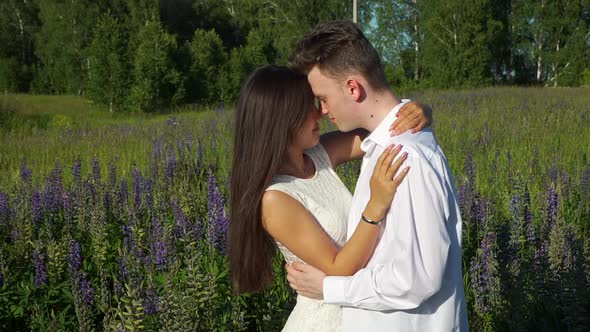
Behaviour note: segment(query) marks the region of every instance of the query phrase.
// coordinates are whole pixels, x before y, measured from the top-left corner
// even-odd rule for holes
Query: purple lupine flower
[[[74,162],[74,164],[72,167],[72,174],[74,182],[76,185],[80,186],[82,182],[82,178],[81,161],[80,159],[76,159]]]
[[[32,184],[32,172],[31,170],[27,168],[25,160],[23,159],[21,163],[20,170],[20,175],[22,183],[26,184],[27,186],[31,186]]]
[[[480,198],[477,205],[476,203],[475,218],[479,229],[483,229],[487,223],[488,216],[489,204],[488,200],[484,197],[480,197]]]
[[[567,197],[569,196],[570,188],[570,178],[569,174],[565,171],[560,172],[560,183],[561,181],[560,189],[560,193],[562,197]]]
[[[132,248],[132,241],[133,235],[130,226],[130,225],[125,224],[127,225],[122,225],[123,241],[123,247],[127,249],[127,250],[131,250]]]
[[[523,215],[524,229],[525,227],[526,238],[529,243],[534,243],[536,240],[536,235],[533,222],[533,215],[531,209],[531,205],[530,194],[527,186],[523,194],[523,200],[524,206]]]
[[[547,284],[546,276],[549,269],[549,242],[546,240],[540,244],[539,248],[535,248],[533,260],[533,273],[535,288],[541,295],[546,295],[547,291],[546,282]]]
[[[468,211],[467,202],[468,191],[468,187],[467,184],[464,184],[459,186],[458,193],[458,201],[460,209],[463,212],[464,216],[467,216],[466,212]]]
[[[518,194],[511,197],[509,209],[512,217],[512,220],[509,225],[510,231],[510,247],[506,249],[506,253],[510,256],[516,256],[512,254],[517,253],[520,243],[520,239],[523,232],[522,204],[522,197]]]
[[[0,192],[0,226],[7,224],[10,218],[12,213],[11,212],[9,202],[9,198],[7,193]]]
[[[521,215],[520,212],[520,206],[521,196],[519,195],[513,195],[510,201],[510,207],[509,207],[511,215],[513,220],[519,220]]]
[[[97,189],[95,184],[91,179],[90,175],[88,175],[85,181],[86,189],[86,190],[90,195],[92,202],[96,202],[98,194]]]
[[[123,252],[120,251],[118,259],[118,270],[119,278],[120,280],[124,280],[128,278],[129,274],[129,272],[127,266],[126,258]]]
[[[74,276],[78,274],[82,267],[82,263],[81,248],[80,243],[74,240],[71,240],[69,246],[69,257],[68,255],[69,270],[71,275]]]
[[[144,186],[144,190],[146,199],[146,203],[147,207],[150,211],[154,211],[154,191],[153,187],[154,187],[152,179],[145,179]]]
[[[31,206],[33,221],[36,225],[40,224],[43,217],[43,209],[41,199],[41,195],[39,191],[37,190],[33,190],[31,194]]]
[[[574,227],[571,223],[566,226],[564,237],[564,246],[563,251],[564,255],[562,260],[563,268],[567,271],[572,271],[576,270],[581,266],[585,264],[583,255],[581,247],[579,244]]]
[[[166,169],[165,173],[166,177],[168,180],[172,180],[174,176],[175,170],[176,172],[177,162],[173,145],[171,147],[169,157],[166,163]]]
[[[33,259],[35,267],[35,271],[34,282],[35,287],[39,287],[43,285],[46,285],[47,281],[47,271],[45,262],[46,258],[44,254],[39,250],[38,250],[33,253]]]
[[[67,220],[71,220],[73,217],[73,207],[72,194],[67,192],[65,192],[62,197],[64,213],[64,218]]]
[[[13,244],[17,242],[19,238],[19,233],[16,227],[14,228],[13,228],[10,235],[11,243]]]
[[[164,238],[163,229],[160,222],[159,218],[153,216],[152,221],[152,241],[150,251],[150,255],[152,259],[153,264],[155,265],[157,270],[162,271],[166,269],[168,264],[167,253],[167,244]]]
[[[155,161],[157,162],[160,158],[161,153],[160,148],[161,150],[159,138],[155,138],[153,141],[153,156]]]
[[[141,205],[141,197],[143,189],[143,178],[141,173],[136,167],[132,172],[133,176],[134,194],[134,206],[137,211]]]
[[[172,205],[172,207],[175,221],[174,230],[175,237],[178,239],[183,238],[183,235],[189,230],[187,229],[188,219],[185,215],[181,208],[179,207],[177,202],[173,200]]]
[[[190,225],[194,240],[198,240],[202,238],[203,236],[203,221],[202,219],[198,219],[198,220]]]
[[[212,245],[219,250],[225,253],[227,246],[227,235],[229,224],[229,220],[225,213],[223,197],[216,183],[215,177],[210,173],[208,177],[208,230],[209,240]]]
[[[0,270],[0,289],[3,288],[4,284],[4,275]]]
[[[98,160],[96,157],[92,159],[91,164],[92,172],[94,180],[95,181],[100,181],[101,177],[100,165]]]
[[[92,303],[94,299],[94,289],[92,285],[91,280],[89,280],[88,275],[86,272],[84,272],[80,274],[79,285],[80,289],[79,290],[80,296],[84,301],[87,304],[92,304]]]
[[[484,237],[481,242],[479,255],[476,256],[472,259],[470,271],[472,288],[474,292],[476,301],[476,305],[479,311],[486,314],[490,309],[490,305],[493,300],[494,294],[496,290],[497,276],[497,266],[495,246],[496,240],[496,234],[493,232],[489,232]]]
[[[145,297],[144,305],[145,309],[145,314],[150,315],[155,314],[159,312],[159,298],[157,290],[154,288],[150,288],[146,290]]]
[[[120,185],[119,194],[119,202],[121,205],[125,205],[127,202],[129,195],[128,190],[128,186],[127,181],[125,177],[122,177]]]
[[[557,218],[558,208],[558,195],[556,191],[552,188],[551,187],[548,191],[547,195],[546,216],[546,225],[547,229],[551,229]]]
[[[62,171],[60,163],[56,163],[55,167],[50,173],[48,182],[43,194],[44,205],[47,211],[51,213],[57,213],[62,206],[63,208],[62,195],[63,190],[62,179]]]

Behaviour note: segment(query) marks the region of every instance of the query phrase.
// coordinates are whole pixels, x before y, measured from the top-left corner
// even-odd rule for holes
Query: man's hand
[[[295,263],[285,265],[288,274],[287,277],[291,287],[299,294],[306,297],[318,300],[323,300],[323,281],[326,276],[326,274],[319,270],[309,265],[298,262],[293,262]]]
[[[432,114],[432,110],[428,105],[424,105],[413,101],[405,104],[397,113],[397,118],[391,126],[390,131],[391,136],[399,135],[411,129],[412,134],[419,132],[424,128],[431,125],[433,121]]]

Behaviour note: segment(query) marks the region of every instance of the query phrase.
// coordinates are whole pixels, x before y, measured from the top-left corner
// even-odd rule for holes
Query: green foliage
[[[231,102],[238,99],[237,98],[242,82],[251,71],[257,67],[267,63],[267,60],[264,51],[264,43],[262,37],[258,31],[251,31],[248,36],[246,45],[232,50],[230,55],[229,60],[224,69],[219,97],[223,102]]]
[[[490,54],[487,48],[489,38],[495,34],[498,24],[490,17],[491,1],[462,2],[452,1],[427,1],[422,3],[422,13],[424,13],[424,27],[425,31],[422,55],[424,63],[425,76],[432,87],[482,86],[491,83],[490,62]]]
[[[585,68],[583,72],[581,85],[585,85],[586,86],[590,85],[590,68]]]
[[[18,85],[18,69],[19,65],[15,58],[0,58],[0,92],[4,93],[11,92],[16,92]]]
[[[86,51],[91,42],[93,26],[99,12],[95,2],[86,0],[78,0],[63,2],[57,2],[50,0],[39,0],[39,17],[42,24],[35,43],[35,53],[39,58],[42,65],[35,79],[34,85],[38,91],[62,94],[66,93],[81,95],[85,88],[85,82],[87,78],[88,62]]]
[[[193,101],[207,104],[211,104],[219,101],[219,91],[223,89],[219,79],[222,74],[223,65],[226,61],[226,54],[221,39],[214,30],[204,31],[206,30],[197,29],[194,34],[193,38],[189,45],[189,49],[191,62],[188,74],[188,94]]]
[[[184,89],[182,79],[179,72],[175,70],[172,57],[177,47],[175,39],[164,30],[159,21],[158,20],[148,21],[140,28],[138,35],[138,46],[134,57],[133,66],[133,85],[131,89],[131,94],[129,98],[131,106],[134,110],[149,112],[153,112],[169,105],[174,105],[181,101],[184,96]]]
[[[129,73],[127,61],[125,55],[125,48],[127,39],[117,18],[108,13],[100,18],[95,27],[93,33],[94,37],[90,46],[89,53],[88,94],[88,98],[100,104],[108,106],[110,111],[123,110],[127,109],[127,98],[129,90],[129,82],[128,78]]]
[[[35,35],[39,27],[38,8],[37,1],[3,0],[0,4],[0,46],[0,87],[0,92],[22,92],[29,91],[32,78],[32,69],[38,58],[34,55],[34,45]]]

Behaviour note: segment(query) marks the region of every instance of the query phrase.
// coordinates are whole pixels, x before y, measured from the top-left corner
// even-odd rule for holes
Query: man
[[[324,273],[308,265],[295,263],[287,267],[289,283],[299,294],[343,306],[343,331],[467,331],[468,327],[461,269],[461,219],[452,177],[447,162],[430,129],[413,134],[406,133],[390,138],[388,124],[392,123],[403,103],[398,100],[387,83],[377,52],[354,23],[341,21],[319,24],[299,42],[290,63],[293,68],[306,74],[316,97],[320,100],[322,111],[342,131],[364,128],[372,133],[360,145],[365,153],[349,213],[348,238],[354,232],[369,197],[369,180],[376,160],[390,144],[401,144],[408,155],[406,165],[412,169],[398,188],[393,203],[384,220],[385,226],[373,255],[366,267],[350,277],[326,277]]]

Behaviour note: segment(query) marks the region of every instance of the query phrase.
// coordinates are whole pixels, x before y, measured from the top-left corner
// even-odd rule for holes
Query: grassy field
[[[156,330],[194,329],[199,330],[278,330],[293,304],[293,295],[284,282],[280,258],[273,264],[278,275],[272,288],[263,293],[249,296],[232,296],[224,254],[227,219],[227,190],[233,138],[233,113],[230,107],[210,110],[188,106],[166,114],[112,114],[78,97],[7,95],[0,99],[0,330]],[[464,224],[463,269],[472,331],[578,330],[590,323],[589,265],[590,249],[590,88],[487,88],[474,90],[424,92],[411,97],[434,108],[434,129],[455,176]],[[342,179],[352,190],[360,163],[354,162],[337,169]],[[327,121],[321,125],[323,131],[334,129]]]
[[[34,170],[34,179],[43,179],[58,162],[65,166],[72,166],[75,160],[81,160],[83,172],[89,171],[90,162],[94,159],[98,160],[104,171],[109,163],[115,162],[119,172],[128,175],[132,164],[144,168],[153,149],[155,138],[176,141],[180,139],[200,140],[203,145],[210,145],[212,141],[218,139],[215,134],[216,127],[223,127],[234,119],[225,112],[211,112],[199,107],[187,107],[168,114],[112,113],[79,97],[69,96],[44,96],[11,95],[0,97],[0,188],[15,182],[19,177],[19,170],[23,161]],[[222,136],[222,148],[227,147],[233,138],[228,136]],[[64,172],[65,180],[71,180],[70,172]]]

